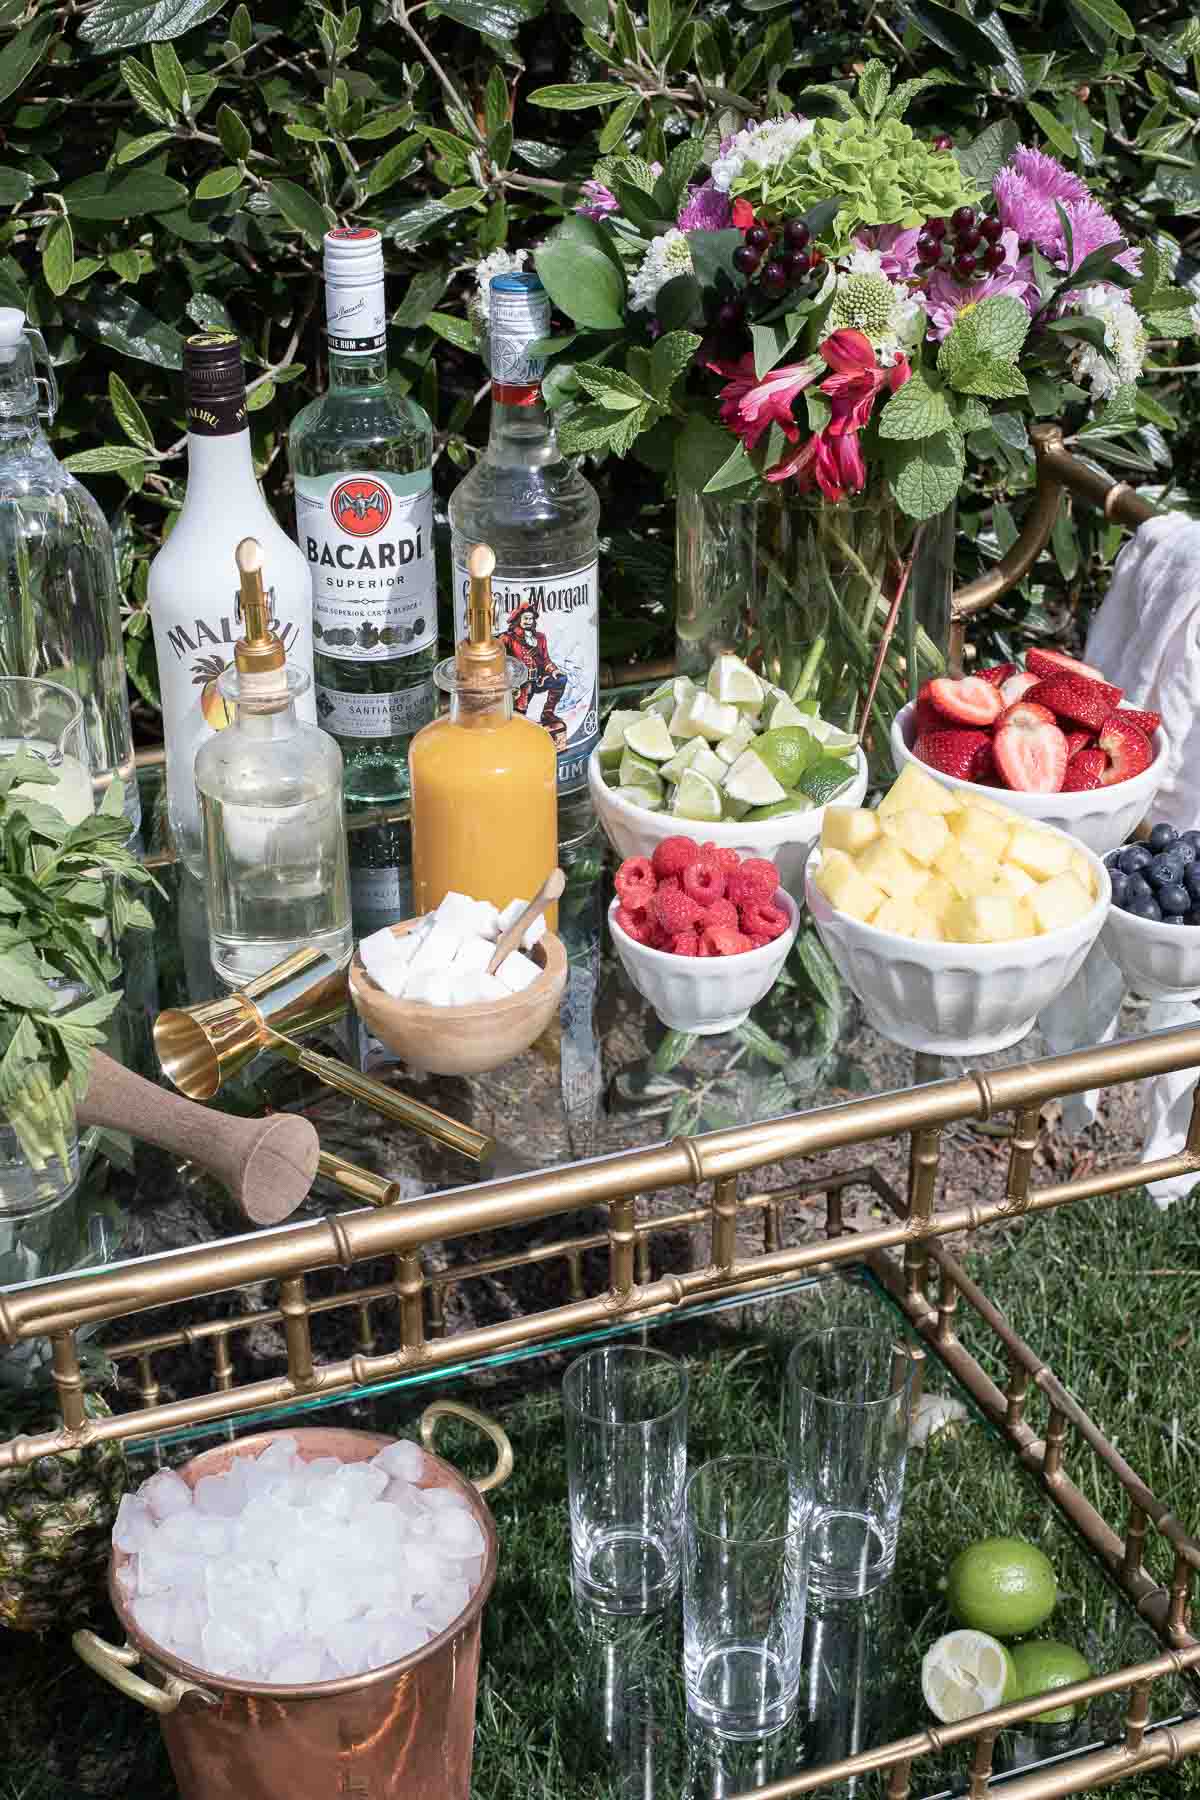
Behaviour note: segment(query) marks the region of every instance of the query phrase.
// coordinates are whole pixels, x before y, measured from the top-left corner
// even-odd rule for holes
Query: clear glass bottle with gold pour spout
[[[335,741],[320,729],[297,719],[295,700],[309,686],[309,676],[287,665],[283,644],[270,627],[259,541],[247,537],[237,547],[244,635],[235,646],[234,666],[220,675],[220,691],[236,710],[236,723],[204,744],[196,756],[195,774],[200,803],[212,963],[218,975],[233,987],[241,986],[299,948],[314,946],[338,960],[348,957],[353,945],[342,794],[342,756]]]
[[[450,696],[450,711],[419,730],[410,746],[414,907],[418,914],[433,909],[450,890],[505,907],[515,898],[530,899],[557,864],[557,761],[554,741],[545,730],[514,711],[513,696],[525,673],[493,635],[492,575],[496,557],[489,546],[480,543],[470,551],[467,632],[453,656],[437,666],[436,681]],[[546,914],[553,928],[556,908]]]

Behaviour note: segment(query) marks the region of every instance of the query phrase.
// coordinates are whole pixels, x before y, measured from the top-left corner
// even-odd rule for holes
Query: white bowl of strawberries
[[[666,1027],[708,1036],[735,1028],[774,985],[795,939],[799,923],[799,908],[779,882],[778,868],[764,858],[741,858],[734,849],[677,835],[657,843],[652,857],[627,857],[616,873],[617,892],[608,913],[611,938],[627,975]]]
[[[1122,689],[1105,682],[1099,671],[1057,651],[1030,649],[1024,671],[1009,663],[961,679],[943,678],[926,683],[918,699],[901,710],[891,729],[893,759],[898,773],[908,761],[917,761],[947,787],[969,783],[998,792],[1012,811],[1067,832],[1100,856],[1122,843],[1147,812],[1166,771],[1167,745],[1157,714],[1124,706]]]

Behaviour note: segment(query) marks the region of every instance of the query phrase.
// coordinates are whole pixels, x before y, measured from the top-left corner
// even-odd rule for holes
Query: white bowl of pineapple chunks
[[[686,677],[674,677],[645,698],[637,710],[618,709],[609,715],[601,742],[588,761],[589,790],[607,837],[621,857],[651,856],[658,842],[678,834],[776,862],[782,886],[799,901],[803,896],[805,862],[820,833],[826,806],[832,799],[857,808],[867,791],[867,763],[856,739],[821,719],[813,702],[796,702],[731,654],[715,659],[703,686]]]
[[[838,806],[827,809],[820,845],[810,854],[806,895],[821,939],[873,1024],[892,1040],[916,1050],[948,1055],[978,1055],[1009,1048],[1030,1030],[1038,1013],[1059,995],[1080,968],[1107,915],[1112,887],[1101,859],[1063,831],[1030,821],[974,786],[947,788],[910,762],[874,812]]]

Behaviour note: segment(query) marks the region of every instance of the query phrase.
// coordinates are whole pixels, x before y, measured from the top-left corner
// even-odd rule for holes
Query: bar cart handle
[[[161,1716],[172,1714],[187,1694],[196,1694],[206,1705],[216,1704],[216,1696],[194,1684],[169,1675],[161,1687],[134,1673],[134,1667],[141,1659],[141,1653],[130,1644],[118,1648],[88,1629],[73,1633],[72,1646],[81,1660],[119,1692]]]
[[[497,1450],[497,1459],[493,1470],[486,1476],[472,1483],[480,1494],[486,1493],[504,1484],[512,1473],[514,1461],[512,1444],[506,1432],[496,1421],[474,1408],[456,1401],[443,1400],[432,1403],[424,1409],[420,1419],[420,1436],[424,1448],[433,1452],[437,1422],[444,1417],[459,1418],[475,1426],[492,1440]]]

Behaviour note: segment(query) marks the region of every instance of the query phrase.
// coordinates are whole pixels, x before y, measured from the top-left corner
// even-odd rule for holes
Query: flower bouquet
[[[535,264],[555,304],[574,323],[546,383],[563,450],[637,454],[675,476],[682,510],[723,502],[731,538],[692,579],[750,592],[747,650],[797,699],[817,699],[823,715],[885,743],[894,712],[943,666],[952,560],[953,507],[969,450],[1028,454],[1027,417],[1063,417],[1112,441],[1136,426],[1135,389],[1149,340],[1195,330],[1191,294],[1173,287],[1155,247],[1132,248],[1080,179],[1000,122],[961,148],[944,135],[922,140],[902,118],[913,98],[943,74],[892,84],[882,63],[867,64],[854,97],[832,85],[808,93],[837,116],[769,118],[720,139],[695,136],[674,146],[663,168],[622,152],[601,159],[578,206],[535,253]]]

